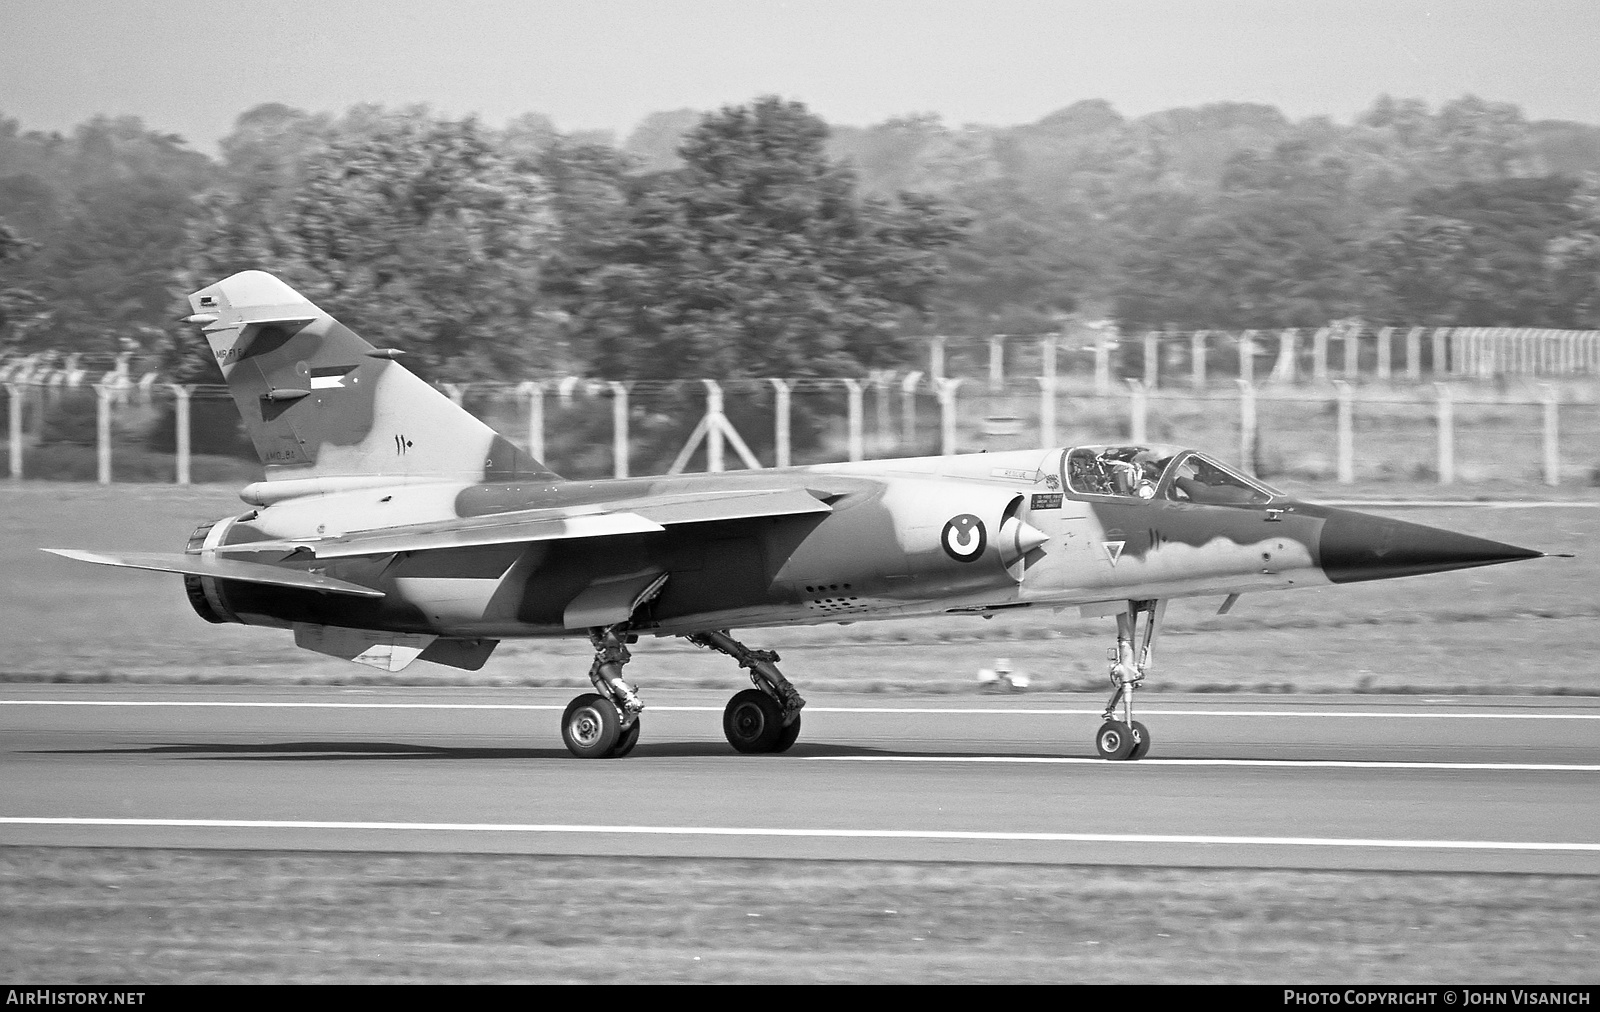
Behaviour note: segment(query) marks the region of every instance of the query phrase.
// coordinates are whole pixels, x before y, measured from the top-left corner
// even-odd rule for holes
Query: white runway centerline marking
[[[805,761],[827,762],[936,763],[1091,764],[1122,767],[1157,766],[1285,767],[1292,768],[1349,768],[1447,770],[1600,772],[1600,764],[1485,763],[1424,761],[1205,759],[1144,759],[1130,762],[1080,757],[1018,756],[810,756]]]
[[[0,706],[173,707],[325,709],[466,710],[563,711],[565,704],[334,702],[274,701],[0,699]],[[1600,720],[1600,713],[1500,713],[1412,711],[1227,710],[1205,709],[1140,709],[1140,716],[1351,718],[1557,720]],[[1033,708],[1005,709],[989,707],[845,707],[807,706],[805,713],[909,714],[1020,716],[1100,716],[1104,708]],[[645,706],[646,712],[723,712],[723,706]]]
[[[761,837],[1087,843],[1160,844],[1512,851],[1600,852],[1600,843],[1584,842],[1435,840],[1140,834],[797,828],[463,823],[368,822],[355,821],[0,817],[0,825],[129,828],[261,829],[469,833],[570,834],[724,837]]]
[[[1317,501],[1317,505],[1358,508],[1416,508],[1425,507],[1503,509],[1544,508],[1600,508],[1600,503],[1589,501],[1534,500],[1526,501],[1442,500],[1425,500],[1330,499]]]

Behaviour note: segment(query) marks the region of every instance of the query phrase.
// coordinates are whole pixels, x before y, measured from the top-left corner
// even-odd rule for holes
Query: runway
[[[64,685],[0,686],[0,844],[527,853],[1465,871],[1600,873],[1600,698],[1145,695],[1141,715],[1155,742],[1147,761],[1102,763],[1091,748],[1101,700],[1077,695],[947,696],[814,695],[799,744],[786,756],[739,756],[721,738],[722,692],[648,692],[642,742],[627,760],[577,761],[561,745],[556,721],[574,690]]]

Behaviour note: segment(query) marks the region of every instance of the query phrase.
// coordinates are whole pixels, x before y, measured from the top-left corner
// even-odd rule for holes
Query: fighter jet
[[[1298,501],[1202,452],[1165,445],[1093,445],[718,473],[586,481],[564,480],[403,367],[396,352],[370,345],[278,278],[247,270],[191,294],[188,321],[201,327],[263,463],[266,477],[241,491],[249,511],[197,527],[183,552],[138,554],[46,549],[84,562],[181,574],[192,608],[206,621],[289,629],[301,647],[397,672],[416,659],[477,671],[503,638],[585,636],[594,648],[589,691],[570,701],[559,726],[568,750],[582,758],[625,757],[640,739],[644,702],[623,673],[639,636],[675,636],[731,657],[754,683],[729,699],[722,721],[727,740],[740,754],[782,753],[799,738],[804,700],[778,667],[779,655],[735,640],[734,629],[1074,607],[1117,619],[1109,673],[1113,690],[1093,744],[1106,760],[1140,759],[1151,749],[1151,733],[1135,716],[1135,692],[1151,674],[1155,639],[1169,600],[1219,596],[1224,612],[1243,594],[1419,575],[1540,557],[1540,552],[1402,521]]]

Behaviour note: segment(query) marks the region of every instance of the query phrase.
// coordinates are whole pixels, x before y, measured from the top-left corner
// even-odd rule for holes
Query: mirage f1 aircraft
[[[707,474],[586,481],[565,481],[444,396],[269,273],[247,270],[192,294],[189,322],[201,325],[267,473],[240,493],[252,510],[196,528],[184,552],[152,555],[50,550],[85,562],[182,574],[189,601],[204,620],[290,629],[301,647],[397,672],[416,658],[477,671],[504,637],[584,636],[593,643],[592,692],[574,698],[560,721],[565,744],[579,758],[625,757],[639,740],[643,702],[622,673],[638,635],[675,636],[732,657],[755,684],[731,697],[722,720],[727,740],[740,753],[783,753],[799,736],[804,700],[777,667],[778,655],[736,641],[731,629],[1064,607],[1116,617],[1116,647],[1109,652],[1112,692],[1094,746],[1106,760],[1139,759],[1151,748],[1150,732],[1135,718],[1134,693],[1151,671],[1152,651],[1167,601],[1177,597],[1218,596],[1225,612],[1241,594],[1425,574],[1539,557],[1543,553],[1419,525],[1298,501],[1197,451],[1158,445],[1101,445]]]

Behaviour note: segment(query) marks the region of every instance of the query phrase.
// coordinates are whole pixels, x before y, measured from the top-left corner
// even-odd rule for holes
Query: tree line
[[[1022,127],[951,126],[929,114],[859,128],[830,126],[799,103],[770,97],[709,113],[681,110],[649,116],[621,145],[604,136],[564,135],[533,113],[496,128],[415,108],[356,107],[336,116],[265,104],[243,113],[213,159],[133,118],[94,118],[66,135],[28,131],[0,116],[0,350],[138,351],[195,380],[213,377],[190,335],[175,323],[185,293],[240,269],[270,269],[374,341],[402,349],[431,380],[483,380],[572,373],[623,379],[850,375],[912,361],[924,333],[1042,332],[1069,316],[1113,320],[1127,330],[1298,327],[1357,317],[1376,325],[1600,327],[1600,127],[1526,120],[1515,106],[1466,97],[1440,106],[1382,97],[1347,126],[1321,117],[1293,122],[1268,105],[1220,104],[1126,119],[1101,100],[1080,102]]]

